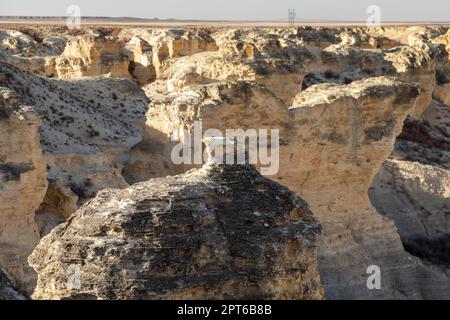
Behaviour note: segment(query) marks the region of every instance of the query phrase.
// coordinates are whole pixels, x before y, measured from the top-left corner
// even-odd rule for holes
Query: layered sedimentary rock
[[[4,86],[15,90],[30,105],[34,105],[36,111],[42,119],[42,125],[40,129],[40,142],[47,158],[50,183],[59,187],[71,189],[79,198],[88,198],[104,187],[119,187],[127,186],[120,173],[122,165],[128,158],[127,153],[130,148],[142,140],[144,120],[143,116],[147,108],[148,100],[136,84],[128,80],[110,79],[87,79],[67,81],[45,79],[19,70],[2,62],[0,66],[2,70],[0,82]]]
[[[397,227],[405,248],[411,253],[448,270],[450,266],[450,249],[449,245],[450,233],[449,225],[450,211],[450,109],[435,100],[420,119],[407,119],[401,135],[397,141],[394,151],[384,164],[375,178],[369,191],[370,199],[379,212],[393,220]]]
[[[408,118],[405,122],[403,130],[396,142],[394,151],[383,165],[374,180],[369,191],[370,199],[380,213],[392,219],[396,225],[405,249],[412,254],[419,257],[428,264],[436,266],[449,276],[450,258],[450,249],[449,245],[450,233],[448,226],[450,198],[449,193],[450,146],[449,131],[450,126],[449,107],[441,102],[445,102],[445,91],[438,81],[437,87],[442,94],[436,95],[436,89],[434,96],[437,100],[433,101],[423,115],[418,119]]]
[[[395,221],[405,247],[410,252],[424,259],[446,268],[450,266],[448,242],[450,238],[450,234],[448,226],[450,199],[449,193],[450,177],[449,171],[441,168],[414,162],[394,160],[387,160],[378,174],[370,192],[371,198],[378,211]]]
[[[264,85],[290,107],[294,97],[303,89],[315,84],[327,82],[344,84],[370,77],[387,75],[397,77],[405,81],[419,83],[422,89],[419,100],[411,114],[420,115],[430,103],[432,93],[435,87],[435,75],[438,70],[444,70],[448,58],[443,45],[433,43],[426,37],[412,31],[407,34],[407,45],[400,45],[394,48],[390,46],[386,49],[381,44],[374,50],[365,50],[351,46],[341,39],[342,35],[339,29],[334,29],[333,41],[326,46],[322,46],[323,37],[329,39],[332,33],[329,29],[325,34],[318,32],[309,34],[304,30],[272,29],[231,30],[223,31],[212,34],[219,48],[217,52],[203,52],[180,58],[169,60],[161,69],[158,75],[158,79],[164,80],[169,92],[191,85],[234,80],[252,80]],[[361,37],[362,30],[354,30],[355,34]],[[252,54],[246,52],[246,47],[251,47]]]
[[[269,177],[288,187],[310,203],[313,212],[323,225],[323,233],[319,240],[319,269],[327,298],[448,298],[450,283],[448,275],[448,165],[450,158],[448,147],[449,86],[450,82],[448,27],[413,27],[347,28],[165,29],[125,28],[114,33],[88,29],[80,31],[81,36],[70,38],[66,32],[58,37],[71,39],[49,73],[22,66],[13,60],[17,57],[31,58],[35,47],[41,57],[54,56],[52,52],[44,52],[40,41],[53,35],[35,35],[29,39],[21,34],[8,33],[0,49],[7,53],[1,58],[20,68],[50,75],[58,69],[63,80],[55,81],[20,72],[8,65],[1,65],[1,85],[25,97],[26,104],[33,105],[42,120],[40,138],[48,166],[49,185],[37,211],[37,224],[40,237],[45,235],[59,223],[64,222],[78,207],[104,188],[119,187],[157,177],[179,174],[200,164],[174,164],[171,152],[181,138],[173,134],[181,128],[193,132],[194,121],[201,120],[203,133],[209,129],[280,129],[279,172]],[[381,290],[369,290],[366,285],[367,269],[371,264],[381,266]],[[128,81],[103,77],[121,78],[128,77],[139,85]]]
[[[156,72],[155,68],[153,64],[153,48],[147,42],[142,39],[138,37],[134,37],[127,43],[126,48],[132,52],[132,60],[131,60],[128,68],[130,73],[137,82],[141,85],[153,82],[156,77]]]
[[[159,30],[137,29],[126,29],[121,32],[120,37],[124,38],[133,37],[137,37],[144,45],[152,48],[152,64],[157,74],[158,74],[165,63],[174,58],[186,56],[205,51],[214,51],[218,49],[214,40],[207,30],[191,30],[177,29]]]
[[[136,184],[124,190],[105,189],[72,216],[67,223],[56,228],[42,240],[28,260],[39,274],[38,285],[34,293],[34,298],[56,299],[79,298],[120,299],[216,299],[220,298],[243,299],[319,299],[323,297],[316,261],[315,243],[320,228],[305,202],[283,187],[259,175],[253,166],[245,165],[223,165],[208,162],[203,168],[189,172],[184,175],[151,180]],[[71,265],[78,268],[79,284],[77,288],[67,286],[68,271]]]
[[[374,78],[360,83],[355,82],[346,87],[320,85],[304,91],[297,97],[291,110],[298,120],[302,119],[306,123],[298,122],[299,133],[296,152],[290,149],[291,156],[288,162],[281,161],[280,174],[286,184],[303,196],[311,206],[323,227],[323,235],[320,242],[319,261],[322,279],[328,298],[430,298],[447,297],[450,283],[445,275],[424,265],[417,259],[405,253],[392,221],[383,218],[370,204],[367,192],[373,177],[384,160],[391,152],[396,135],[401,131],[403,120],[419,100],[419,90],[407,85]],[[366,286],[366,269],[371,265],[380,266],[383,285],[380,290],[368,290]],[[328,123],[324,127],[318,124]]]
[[[12,64],[19,68],[48,76],[55,76],[54,61],[55,57],[63,52],[67,39],[65,35],[58,34],[45,36],[41,37],[29,30],[23,30],[24,32],[17,30],[0,30],[0,58],[1,60]],[[28,32],[29,34],[23,33]]]
[[[54,226],[68,218],[83,202],[94,196],[97,191],[109,187],[124,187],[128,185],[120,172],[129,159],[129,149],[143,139],[144,116],[148,101],[135,83],[127,80],[105,79],[92,80],[88,79],[70,81],[50,80],[20,70],[10,65],[0,62],[0,85],[5,88],[2,93],[15,107],[21,104],[33,106],[33,111],[26,109],[12,112],[2,109],[1,162],[2,186],[0,207],[2,207],[0,241],[5,244],[4,249],[0,250],[0,265],[14,284],[21,290],[33,290],[36,274],[29,268],[26,258],[42,236],[48,233]]]
[[[38,227],[34,219],[34,215],[44,197],[47,187],[47,178],[46,163],[39,140],[39,128],[41,121],[35,111],[31,108],[26,106],[24,102],[17,93],[4,87],[0,87],[0,266],[15,287],[23,292],[31,293],[36,283],[36,276],[27,263],[27,257],[39,241]]]
[[[235,30],[213,34],[219,48],[219,52],[204,52],[170,61],[161,72],[160,80],[144,88],[153,101],[147,117],[150,129],[166,135],[168,140],[179,127],[192,130],[194,120],[201,120],[205,131],[210,128],[279,128],[281,133],[280,181],[303,196],[313,207],[313,211],[324,224],[324,238],[319,251],[323,281],[329,298],[377,297],[412,298],[443,297],[448,291],[449,279],[438,270],[423,266],[419,260],[405,254],[392,222],[382,218],[371,206],[366,192],[382,161],[391,153],[396,135],[400,133],[404,118],[408,115],[419,117],[431,103],[432,96],[443,95],[437,91],[443,82],[448,58],[443,47],[433,40],[442,30],[418,28],[405,28],[397,38],[394,30],[372,30],[365,33],[355,29],[350,40],[348,34],[327,30],[308,38],[303,29],[292,33],[276,30]],[[365,268],[373,262],[388,271],[383,291],[368,291],[365,285]],[[385,74],[394,76],[408,83],[420,85],[415,89],[392,89],[401,87],[385,79],[374,80],[369,78]],[[323,37],[329,39],[328,47],[318,45]],[[321,83],[350,84],[347,86],[321,85]],[[373,51],[361,50],[362,43]],[[323,183],[319,183],[322,173],[324,177]],[[367,82],[357,82],[368,77]],[[382,249],[377,243],[383,243]]]
[[[116,37],[92,34],[74,37],[69,39],[63,53],[55,59],[55,70],[59,78],[76,78],[84,76],[106,76],[124,78],[131,77],[128,71],[129,63],[129,58],[125,54],[124,44],[118,41]]]
[[[396,135],[400,133],[405,116],[420,103],[420,87],[390,78],[382,77],[353,82],[348,85],[327,84],[315,85],[302,92],[293,99],[293,105],[290,109],[266,87],[247,81],[234,81],[187,87],[161,95],[154,94],[147,123],[152,129],[166,134],[168,140],[179,127],[193,131],[194,121],[201,120],[204,131],[214,128],[224,132],[228,129],[276,128],[280,130],[280,171],[272,177],[304,197],[311,204],[314,213],[323,225],[324,230],[319,249],[319,265],[323,284],[328,298],[394,298],[411,297],[416,298],[445,296],[449,285],[448,279],[437,271],[424,267],[421,262],[405,253],[393,223],[385,219],[372,208],[367,193],[371,180],[392,150]],[[366,269],[371,265],[379,265],[383,271],[384,286],[382,290],[371,291],[366,288]],[[421,285],[421,294],[415,290]],[[424,282],[428,285],[418,284]]]

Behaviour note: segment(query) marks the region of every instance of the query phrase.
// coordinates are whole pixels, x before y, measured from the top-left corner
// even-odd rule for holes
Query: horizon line
[[[161,18],[157,17],[151,18],[145,18],[125,16],[98,16],[88,15],[86,16],[81,16],[80,19],[108,19],[115,20],[119,19],[126,20],[155,21],[161,22],[166,21],[175,22],[173,21],[186,22],[229,22],[233,23],[240,22],[289,22],[289,19],[250,19],[246,20],[242,19],[205,19],[171,18]],[[367,20],[324,19],[313,19],[304,18],[292,20],[296,23],[307,22],[321,23],[319,22],[330,23],[365,23]],[[17,19],[21,20],[32,19],[41,19],[45,20],[56,19],[66,19],[72,16],[44,16],[22,15],[0,15],[0,19]],[[381,24],[392,23],[421,23],[421,24],[425,23],[429,24],[436,23],[442,24],[443,23],[450,23],[450,20],[386,20],[381,22]]]

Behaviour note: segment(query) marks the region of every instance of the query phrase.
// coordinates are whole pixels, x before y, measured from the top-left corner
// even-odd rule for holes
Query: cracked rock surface
[[[60,298],[153,298],[230,297],[361,299],[450,299],[449,249],[450,91],[450,32],[448,26],[403,26],[376,28],[324,27],[272,28],[208,28],[84,27],[78,31],[59,26],[5,26],[0,32],[0,265],[4,279],[25,296]],[[247,167],[221,168],[172,162],[171,151],[182,139],[173,135],[181,129],[193,132],[195,121],[202,121],[202,134],[209,129],[278,129],[280,135],[279,170],[264,178],[270,189],[254,192],[255,182],[263,179]],[[299,196],[307,202],[315,219],[303,213],[299,223],[273,219],[274,215],[286,216],[292,199]],[[381,267],[382,289],[370,291],[366,285],[368,266]],[[66,280],[78,265],[82,269],[83,291],[67,290]],[[249,213],[251,208],[265,209],[270,221]],[[35,291],[37,275],[26,259],[39,242],[31,261],[41,278]],[[158,242],[173,244],[174,255],[158,249]],[[205,224],[196,218],[210,209],[213,220]],[[242,186],[248,186],[250,200],[241,199]],[[247,231],[262,242],[259,247],[245,236]],[[234,240],[233,235],[239,235],[254,252]],[[322,233],[308,234],[309,226],[314,229],[320,222]],[[174,208],[166,205],[176,198],[184,204]],[[287,244],[298,233],[298,247]],[[275,231],[265,233],[260,219]],[[286,193],[292,194],[286,203],[279,203]],[[53,250],[58,258],[54,260],[46,253]],[[257,162],[256,169],[263,173],[264,165]],[[204,195],[213,189],[214,198]],[[191,277],[194,269],[201,277]],[[148,279],[158,279],[153,287]]]
[[[323,297],[316,261],[316,241],[320,228],[305,202],[283,187],[261,176],[254,167],[247,165],[221,165],[208,163],[203,168],[178,176],[154,179],[120,190],[106,189],[72,215],[66,223],[57,227],[41,241],[28,260],[40,276],[33,298],[55,299],[78,298],[123,299],[216,299],[220,298],[243,299],[319,299]],[[71,265],[79,268],[80,288],[71,290],[67,288],[67,271]]]

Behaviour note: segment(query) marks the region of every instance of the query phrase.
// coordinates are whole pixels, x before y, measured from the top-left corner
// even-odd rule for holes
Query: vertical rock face
[[[251,165],[224,165],[209,163],[202,168],[179,176],[156,179],[134,185],[124,190],[104,190],[72,216],[67,223],[56,228],[42,240],[28,260],[40,276],[33,298],[55,299],[68,298],[131,299],[210,299],[215,298],[250,299],[256,298],[271,299],[321,299],[323,295],[316,263],[315,242],[320,229],[305,202],[283,187],[261,176]],[[68,271],[71,266],[79,269],[79,289],[67,288]]]
[[[36,281],[36,276],[27,263],[27,257],[39,241],[38,227],[34,219],[34,215],[44,197],[47,187],[47,177],[46,162],[39,141],[39,127],[41,122],[35,111],[29,107],[23,106],[24,102],[15,92],[0,86],[0,267],[4,271],[15,287],[23,292],[31,293]]]
[[[153,45],[153,65],[155,66],[157,73],[159,73],[164,63],[173,58],[192,55],[193,54],[208,51],[214,51],[218,49],[214,40],[207,32],[198,31],[194,32],[186,30],[178,30],[174,29],[154,34],[150,37],[146,39]]]
[[[276,229],[272,208],[265,208],[269,222],[261,218],[259,206],[253,221],[246,213],[251,204],[234,191],[246,186],[253,200],[255,183],[244,183],[236,175],[246,176],[250,182],[261,178],[246,167],[208,166],[195,173],[138,184],[121,191],[107,189],[70,218],[72,213],[104,188],[125,188],[129,184],[182,173],[201,164],[175,164],[170,151],[183,137],[174,135],[180,128],[193,132],[194,121],[201,120],[203,133],[210,129],[257,129],[280,129],[279,171],[270,177],[307,201],[324,228],[318,242],[318,264],[326,298],[350,298],[450,298],[448,204],[450,70],[448,27],[304,28],[208,29],[166,29],[122,28],[112,37],[102,36],[113,31],[84,29],[75,38],[66,33],[0,30],[0,84],[2,96],[0,157],[0,243],[0,267],[13,284],[25,293],[35,277],[23,258],[45,234],[69,218],[69,222],[46,238],[31,259],[42,277],[35,297],[69,298],[149,298],[218,297],[320,298],[315,271],[306,271],[282,250],[296,225],[282,220],[282,229],[290,231],[282,237],[276,232],[266,234],[253,225],[260,220]],[[381,290],[369,290],[366,284],[368,267],[374,265],[381,268]],[[301,251],[308,235],[300,231],[301,246],[285,245],[293,255],[313,262],[312,253]],[[259,247],[249,238],[241,238],[254,250],[254,257],[233,238],[247,231],[264,242]],[[67,281],[80,266],[83,289],[76,291],[67,287]],[[279,207],[270,190],[268,199],[254,198],[262,204],[286,209],[290,200]],[[180,274],[201,273],[201,279],[182,279]],[[280,264],[265,257],[264,250],[279,258]],[[245,213],[241,216],[221,214],[238,209]],[[169,242],[176,254],[170,257],[164,244]],[[183,241],[196,244],[195,252],[183,246]],[[79,259],[87,262],[88,268],[69,262]],[[59,260],[51,260],[46,250],[54,251]],[[17,238],[17,229],[26,230],[26,237]],[[24,71],[57,77],[58,81]],[[38,162],[41,147],[46,161]],[[245,208],[234,207],[237,198]],[[22,105],[33,105],[34,114]],[[191,199],[200,201],[199,207],[192,205]],[[224,234],[223,243],[215,236]],[[309,215],[300,224],[308,224]]]
[[[396,142],[395,149],[383,165],[375,178],[369,191],[370,199],[379,212],[393,220],[397,227],[406,250],[425,260],[441,267],[448,272],[450,265],[450,248],[449,244],[450,232],[450,109],[437,101],[434,101],[419,120],[408,118],[401,134]]]
[[[373,178],[384,160],[391,152],[395,137],[400,133],[405,116],[414,109],[419,97],[418,88],[384,78],[374,78],[359,82],[354,82],[346,87],[325,85],[314,86],[297,96],[291,109],[294,119],[293,125],[298,129],[295,141],[289,148],[290,157],[284,162],[282,157],[279,174],[283,182],[307,200],[323,227],[323,234],[320,242],[319,259],[322,281],[328,298],[356,298],[360,297],[379,298],[425,298],[448,297],[449,282],[446,276],[424,266],[416,259],[405,253],[392,221],[385,219],[371,206],[367,192]],[[382,271],[382,290],[368,290],[366,286],[366,269],[371,265],[378,265]]]
[[[307,199],[323,227],[319,251],[319,267],[327,298],[403,298],[444,297],[448,292],[448,281],[444,275],[426,268],[415,258],[405,253],[393,223],[383,217],[371,206],[367,192],[374,175],[392,150],[396,136],[400,133],[404,119],[410,111],[415,109],[420,93],[419,87],[390,78],[381,77],[357,81],[348,85],[324,84],[313,86],[293,98],[293,106],[289,109],[265,87],[249,82],[232,82],[184,88],[153,100],[153,105],[148,114],[148,124],[159,132],[165,132],[168,136],[179,127],[191,128],[195,120],[202,120],[203,129],[216,128],[224,132],[228,129],[273,128],[280,129],[280,171],[272,177]],[[371,265],[378,265],[383,271],[383,290],[370,291],[366,285],[367,276],[366,270]]]
[[[424,266],[419,260],[405,253],[393,223],[380,215],[371,205],[367,193],[370,184],[379,167],[391,152],[396,135],[400,133],[404,118],[408,115],[419,117],[429,105],[433,94],[444,99],[442,92],[436,90],[445,81],[447,54],[434,38],[443,31],[407,28],[397,35],[398,30],[352,31],[351,39],[337,30],[325,30],[309,33],[299,30],[293,33],[277,30],[236,30],[214,34],[220,52],[206,52],[174,60],[166,65],[161,75],[166,87],[157,82],[145,88],[153,101],[147,123],[151,128],[170,136],[179,127],[191,129],[194,120],[202,120],[204,130],[215,128],[222,130],[229,128],[280,128],[280,172],[272,178],[296,191],[309,202],[324,228],[319,254],[319,262],[323,284],[328,298],[430,298],[448,297],[449,279],[438,270]],[[383,289],[370,291],[366,286],[366,268],[372,264],[379,265],[383,271]],[[406,82],[402,83],[384,78],[373,78],[379,75],[391,75]],[[360,50],[362,45],[375,50]],[[327,47],[319,45],[326,38]],[[232,84],[237,79],[247,80]],[[412,88],[404,83],[414,83]]]
[[[413,254],[448,269],[450,265],[449,252],[450,248],[449,244],[450,234],[448,221],[450,212],[450,174],[448,170],[430,165],[414,162],[395,160],[386,161],[373,182],[370,192],[371,199],[378,211],[395,221],[404,245],[407,250]]]
[[[88,35],[84,35],[69,39],[63,53],[55,59],[55,69],[59,78],[70,78],[86,76],[104,76],[108,75],[113,77],[126,78],[131,77],[128,71],[129,59],[125,54],[124,45],[119,42],[117,38],[108,36]]]
[[[219,49],[208,30],[171,29],[161,30],[157,29],[153,30],[149,29],[123,29],[118,36],[122,39],[129,40],[126,47],[132,52],[133,58],[130,67],[130,73],[136,78],[139,83],[144,84],[152,82],[155,78],[160,76],[162,71],[167,63],[176,58],[187,56],[207,51],[215,51]]]
[[[156,71],[154,66],[152,62],[152,58],[153,54],[152,48],[147,42],[142,39],[138,37],[134,37],[127,43],[126,48],[132,52],[133,59],[130,61],[129,70],[130,73],[137,82],[141,85],[143,85],[154,81],[156,76]]]

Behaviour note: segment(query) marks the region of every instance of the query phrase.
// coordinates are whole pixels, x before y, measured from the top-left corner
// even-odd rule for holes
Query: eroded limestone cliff
[[[449,228],[450,210],[450,171],[450,108],[435,100],[420,119],[407,118],[402,132],[397,141],[393,152],[383,165],[375,178],[369,191],[370,199],[380,213],[392,219],[396,225],[406,250],[448,271],[450,265]]]
[[[142,139],[143,116],[147,107],[147,99],[140,91],[137,85],[127,80],[106,79],[93,80],[55,81],[25,72],[0,61],[0,84],[2,88],[1,153],[2,190],[0,191],[2,212],[2,219],[0,260],[4,261],[1,265],[15,286],[30,294],[35,286],[35,273],[28,265],[26,259],[41,237],[67,218],[85,201],[95,195],[97,191],[107,187],[124,187],[128,185],[121,174],[121,169],[129,157],[127,153],[131,147]],[[20,105],[27,105],[33,108],[25,108]]]
[[[58,226],[39,246],[30,259],[42,278],[34,297],[139,297],[135,291],[124,289],[136,279],[125,272],[117,276],[123,286],[113,287],[107,280],[124,260],[113,250],[107,255],[118,262],[106,263],[99,279],[90,273],[102,259],[90,242],[85,243],[75,236],[65,238],[66,247],[62,248],[57,242],[64,228],[94,232],[100,223],[116,225],[110,214],[125,220],[136,211],[108,207],[107,201],[137,194],[144,197],[157,192],[156,180],[166,185],[174,196],[184,194],[173,181],[196,184],[184,176],[145,181],[157,177],[175,176],[192,168],[190,164],[176,165],[171,158],[174,133],[181,129],[193,131],[194,121],[202,121],[202,129],[278,129],[280,133],[279,172],[268,177],[287,187],[308,202],[323,231],[317,240],[317,261],[325,297],[331,299],[385,298],[404,299],[450,298],[448,230],[450,141],[449,136],[449,32],[447,27],[413,27],[357,28],[153,29],[124,27],[120,30],[82,29],[75,35],[50,28],[33,33],[6,29],[0,35],[1,45],[0,85],[30,106],[41,123],[35,148],[43,152],[42,192],[36,188],[25,213],[14,207],[3,221],[21,221],[23,215],[34,218],[26,227],[39,232],[26,240],[26,248],[19,254],[26,256],[42,236],[67,219],[80,223]],[[65,248],[75,255],[92,253],[93,261],[86,265],[88,290],[82,293],[64,289],[65,266],[48,261],[53,269],[49,271],[44,263],[46,250],[53,250],[63,259]],[[184,289],[151,297],[207,297],[214,292],[229,297],[220,279],[217,289],[209,292],[202,283],[197,291],[188,280]],[[375,264],[381,268],[381,290],[368,290],[366,267]],[[295,295],[287,285],[277,293],[252,291],[257,296],[271,297],[312,298],[320,296]],[[29,291],[33,287],[9,271],[7,258],[0,265],[15,287]],[[102,239],[129,236],[136,245],[137,235],[114,231],[114,227],[95,235]],[[25,277],[36,278],[22,257],[17,270],[30,270]],[[251,289],[235,284],[231,287],[247,298]],[[59,287],[53,294],[45,283],[52,281]],[[16,126],[8,111],[4,125]],[[4,242],[10,246],[21,244],[13,237]],[[92,197],[91,201],[70,218],[71,214]],[[106,220],[89,220],[88,213]],[[102,283],[98,289],[92,284],[95,279]],[[146,292],[159,291],[144,285]],[[0,233],[8,234],[7,223]],[[6,154],[22,154],[9,149]],[[100,191],[110,187],[124,189]],[[50,271],[58,275],[50,280]],[[137,266],[144,261],[132,260]],[[149,190],[136,189],[146,185]],[[2,167],[9,163],[1,159]],[[123,270],[133,270],[128,264]]]
[[[24,101],[13,91],[4,87],[0,87],[0,217],[0,263],[1,269],[10,280],[15,287],[23,292],[31,293],[36,283],[36,275],[27,263],[27,257],[40,240],[38,227],[35,221],[35,213],[43,199],[47,188],[47,178],[46,163],[39,140],[39,128],[41,121],[35,111],[31,108],[26,106]]]

